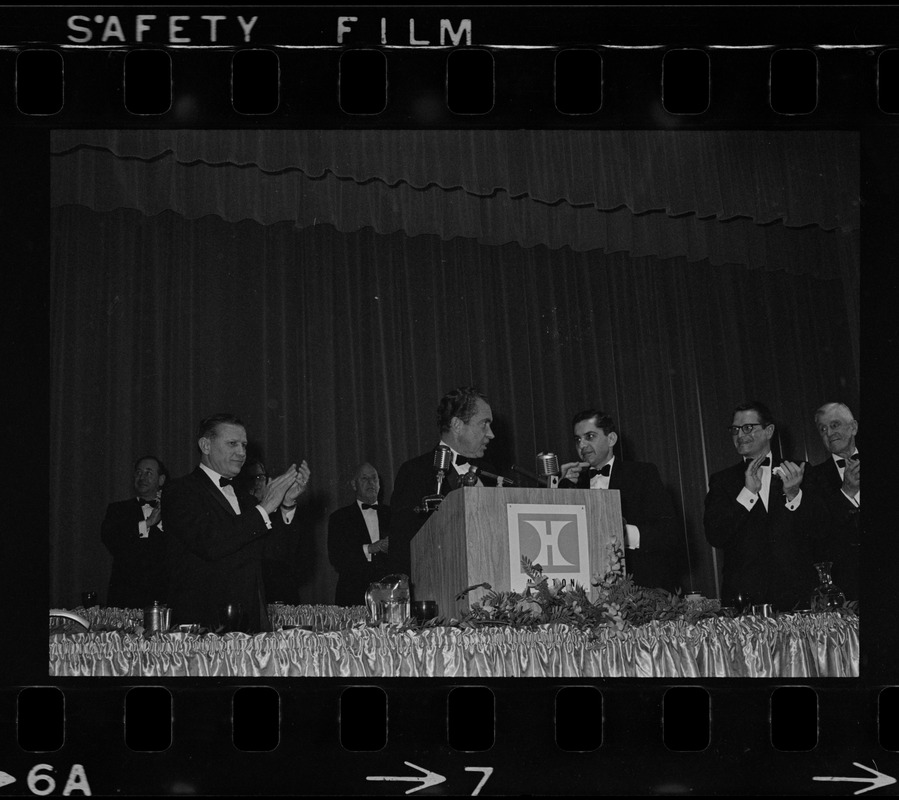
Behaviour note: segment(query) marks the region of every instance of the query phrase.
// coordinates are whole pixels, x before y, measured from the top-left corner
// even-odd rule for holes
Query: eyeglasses
[[[267,475],[264,473],[252,476],[251,480],[256,482],[260,481],[264,481],[267,480]]]
[[[745,434],[751,433],[754,427],[758,426],[761,427],[765,427],[760,423],[748,423],[738,426],[729,426],[728,429],[731,435],[734,436],[738,435],[741,431]]]

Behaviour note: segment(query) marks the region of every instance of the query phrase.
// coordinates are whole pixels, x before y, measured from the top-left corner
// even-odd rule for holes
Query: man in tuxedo
[[[390,507],[379,503],[380,481],[378,471],[369,462],[358,465],[350,483],[356,496],[352,504],[337,510],[330,515],[328,527],[328,558],[338,574],[335,604],[341,606],[364,605],[367,586],[392,572],[388,553],[389,541]]]
[[[236,492],[232,484],[246,460],[247,439],[245,427],[241,420],[231,414],[218,414],[201,421],[196,435],[201,456],[200,465],[191,473],[169,484],[163,509],[163,520],[169,540],[170,587],[169,602],[173,609],[173,621],[201,624],[214,629],[219,626],[222,606],[239,602],[245,618],[247,632],[270,630],[262,573],[262,562],[266,539],[275,527],[292,525],[298,498],[305,490],[311,473],[305,461],[298,468],[294,463],[282,474],[268,481],[260,501],[246,492]]]
[[[109,505],[101,525],[101,539],[114,558],[107,596],[107,605],[122,608],[142,608],[156,600],[165,601],[167,592],[166,538],[161,521],[160,498],[168,473],[160,459],[152,455],[141,457],[135,462],[133,476],[134,498]]]
[[[740,595],[753,603],[772,603],[778,610],[789,611],[797,607],[807,607],[816,582],[813,564],[812,545],[825,523],[823,507],[815,493],[802,491],[807,464],[787,460],[772,464],[771,441],[775,431],[773,416],[764,404],[754,401],[736,406],[729,431],[740,462],[711,476],[705,503],[704,525],[707,542],[722,551],[724,559],[722,602],[731,605]]]
[[[816,554],[816,558],[833,562],[832,579],[848,599],[858,599],[859,581],[858,573],[861,519],[860,510],[860,461],[856,441],[858,424],[849,408],[842,403],[830,402],[820,407],[815,414],[816,427],[830,455],[826,460],[810,469],[809,482],[821,495],[828,510],[830,525],[827,537]]]
[[[678,571],[680,567],[676,514],[670,497],[663,485],[657,468],[654,464],[620,460],[612,452],[618,436],[613,419],[602,410],[588,409],[575,415],[572,421],[576,451],[582,461],[563,464],[560,469],[562,477],[560,488],[606,489],[619,490],[622,514],[625,524],[624,538],[626,572],[633,575],[635,584],[650,588],[660,587],[673,592],[678,582]]]
[[[475,387],[460,387],[449,392],[440,400],[437,410],[437,421],[440,437],[437,447],[444,445],[450,449],[452,460],[438,493],[435,467],[435,448],[402,464],[396,476],[391,502],[392,513],[391,532],[391,557],[395,571],[409,575],[412,580],[410,542],[428,518],[428,513],[421,509],[423,497],[438,494],[443,496],[460,486],[460,478],[473,467],[495,473],[495,469],[482,459],[487,447],[494,436],[492,429],[492,411],[486,397]],[[478,483],[484,482],[479,476]]]

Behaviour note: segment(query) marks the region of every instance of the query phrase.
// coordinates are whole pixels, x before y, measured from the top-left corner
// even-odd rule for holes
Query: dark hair
[[[616,431],[615,423],[611,416],[600,410],[596,409],[587,409],[574,415],[572,422],[572,428],[578,423],[582,421],[595,419],[595,424],[597,428],[602,429],[606,436],[615,431]]]
[[[262,467],[263,473],[267,473],[264,462],[259,458],[252,458],[246,460],[242,467],[241,474],[249,475],[248,470],[253,467],[258,466]]]
[[[759,418],[760,423],[765,427],[775,424],[773,415],[768,407],[764,404],[758,401],[753,400],[739,404],[734,408],[732,416],[740,412],[751,411],[755,411]]]
[[[221,424],[229,424],[242,427],[246,427],[242,420],[230,413],[218,413],[202,420],[199,425],[197,431],[197,440],[204,438],[211,438],[215,436],[217,426]]]
[[[452,418],[457,417],[464,423],[468,423],[474,415],[478,401],[488,402],[486,396],[474,387],[460,387],[449,392],[441,399],[437,409],[437,423],[441,432],[449,431]]]
[[[150,454],[142,456],[135,461],[134,466],[134,470],[136,471],[141,461],[146,460],[152,460],[156,461],[158,468],[158,472],[161,477],[168,477],[168,470],[162,461],[155,455]]]

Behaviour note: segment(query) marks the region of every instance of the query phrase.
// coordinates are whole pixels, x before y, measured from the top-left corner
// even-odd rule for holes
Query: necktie
[[[760,462],[759,467],[770,466],[771,462],[771,458],[769,454],[764,460]],[[752,458],[745,458],[743,463],[748,463],[752,461]]]
[[[611,465],[606,463],[601,469],[597,469],[591,468],[588,473],[588,474],[591,479],[596,475],[609,476],[610,474]]]
[[[220,487],[225,487],[233,484],[234,478],[227,478],[220,475],[219,482]]]
[[[456,466],[462,465],[470,463],[468,458],[457,454],[455,461]]]
[[[371,509],[375,509],[379,508],[377,503],[371,504],[366,503],[362,503],[360,507],[364,510]]]
[[[155,508],[158,506],[159,501],[157,500],[144,500],[140,502],[142,506],[146,505]]]

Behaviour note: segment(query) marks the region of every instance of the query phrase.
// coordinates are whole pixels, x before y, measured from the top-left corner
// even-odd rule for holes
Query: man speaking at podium
[[[618,437],[613,419],[602,411],[591,409],[575,414],[572,422],[577,453],[582,461],[563,464],[560,469],[562,477],[559,488],[616,489],[620,492],[621,510],[625,525],[625,561],[627,573],[633,574],[635,584],[649,588],[660,587],[669,591],[675,590],[680,563],[678,559],[676,520],[673,504],[661,480],[655,464],[625,461],[615,457],[613,449]]]
[[[440,433],[440,440],[437,447],[402,464],[396,476],[390,505],[392,510],[390,555],[396,571],[410,576],[413,581],[415,576],[411,574],[411,540],[428,519],[428,513],[421,508],[424,497],[435,495],[445,496],[448,492],[459,487],[461,476],[470,471],[472,466],[496,475],[495,469],[483,459],[487,446],[494,437],[492,429],[492,411],[486,397],[475,387],[461,387],[448,392],[441,400],[437,409],[437,421]],[[449,448],[451,459],[446,465],[445,474],[439,490],[437,473],[440,444]],[[478,485],[493,484],[495,479],[479,474]]]

